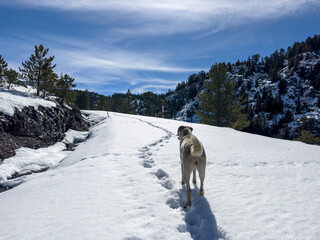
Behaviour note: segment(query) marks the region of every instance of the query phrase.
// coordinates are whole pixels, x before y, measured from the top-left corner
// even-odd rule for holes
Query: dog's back
[[[190,152],[192,156],[199,156],[203,155],[203,150],[204,150],[202,145],[200,141],[199,141],[197,137],[192,134],[191,133],[190,139],[192,143],[192,145],[190,147]]]
[[[205,164],[206,160],[205,152],[202,144],[195,135],[193,135],[191,131],[188,131],[183,137],[183,139],[181,139],[180,148],[180,153],[181,161],[184,162],[189,165],[189,164],[194,165],[192,164],[198,165]],[[197,166],[189,166],[193,168]]]
[[[193,172],[193,183],[196,184],[196,170],[198,170],[201,182],[199,194],[203,196],[204,195],[203,184],[205,176],[206,160],[206,155],[202,144],[197,137],[192,134],[193,127],[183,126],[178,127],[178,137],[180,141],[180,151],[181,167],[182,179],[181,184],[187,184],[187,201],[184,207],[191,206],[191,192],[190,185],[189,181],[191,172]]]
[[[195,135],[194,136],[190,130],[182,137],[182,138],[180,142],[180,146],[181,160],[185,158],[186,157],[199,157],[203,155],[204,153],[204,149],[201,142],[199,140]]]

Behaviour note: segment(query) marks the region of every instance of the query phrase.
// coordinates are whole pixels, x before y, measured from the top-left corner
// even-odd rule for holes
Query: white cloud
[[[172,84],[164,84],[166,85],[160,84],[150,84],[144,85],[137,87],[133,88],[131,92],[135,94],[140,94],[148,91],[152,91],[152,92],[160,94],[161,93],[165,92],[170,89],[175,89],[176,85],[175,83],[170,83]]]
[[[168,62],[169,61],[158,56],[151,54],[145,54],[137,52],[133,52],[125,51],[119,49],[105,50],[102,52],[98,50],[91,50],[93,49],[84,50],[55,49],[56,59],[59,59],[59,61],[63,61],[63,65],[73,68],[86,69],[99,69],[102,71],[112,73],[120,73],[123,71],[147,71],[168,72],[172,73],[187,72],[199,71],[202,69],[180,67]]]
[[[33,34],[33,38],[20,40],[20,37],[0,40],[5,46],[9,46],[20,54],[18,61],[8,61],[10,66],[18,70],[22,62],[28,59],[33,52],[34,48],[34,43],[41,39],[47,44],[44,45],[50,49],[48,53],[49,56],[55,55],[54,63],[58,66],[54,69],[58,74],[63,73],[68,74],[76,79],[76,83],[88,85],[111,84],[117,83],[121,85],[125,84],[129,85],[133,88],[138,85],[145,84],[149,85],[152,84],[162,85],[162,89],[166,89],[174,87],[178,81],[159,78],[154,77],[156,72],[163,74],[188,74],[194,72],[198,72],[202,70],[197,68],[189,68],[175,64],[173,59],[165,53],[151,52],[141,52],[141,50],[133,51],[126,50],[113,46],[95,46],[91,42],[70,37],[65,38],[64,36],[54,35],[46,35],[42,33],[38,34]]]
[[[319,0],[270,0],[266,1],[256,0],[152,0],[154,1],[146,0],[110,0],[106,1],[100,0],[53,0],[44,0],[40,1],[36,0],[10,0],[3,4],[20,5],[30,7],[42,7],[56,9],[66,11],[77,11],[82,13],[95,12],[89,17],[86,15],[85,19],[89,19],[98,22],[110,21],[110,17],[126,23],[124,26],[114,28],[115,33],[127,35],[137,34],[152,35],[175,34],[196,31],[205,31],[213,33],[234,25],[247,23],[251,21],[276,18],[297,12],[313,6],[320,6]]]
[[[20,40],[0,39],[0,43],[6,40],[4,46],[9,49],[20,49],[10,61],[17,65],[28,57],[32,52],[34,44],[42,43],[51,49],[49,53],[55,55],[56,68],[57,72],[68,70],[68,74],[76,78],[79,83],[86,84],[111,84],[117,82],[124,82],[132,87],[135,92],[158,89],[163,90],[175,88],[177,81],[164,79],[166,74],[183,75],[203,70],[195,67],[191,68],[181,65],[187,57],[194,59],[205,53],[200,51],[203,46],[192,46],[189,40],[187,48],[176,45],[174,41],[165,47],[165,41],[169,39],[170,35],[181,34],[176,42],[183,45],[183,37],[197,39],[240,24],[245,24],[253,21],[270,20],[284,16],[297,13],[313,6],[320,6],[319,0],[271,0],[267,1],[255,0],[155,0],[67,0],[0,0],[0,6],[4,4],[30,8],[47,9],[51,11],[67,11],[68,17],[80,19],[85,23],[82,32],[90,30],[87,26],[93,26],[94,37],[88,37],[90,33],[81,35],[73,34],[57,35],[57,33],[39,32],[35,29],[30,31]],[[150,44],[144,47],[142,42],[147,43],[149,38],[144,41],[144,36],[152,36],[155,46]],[[217,48],[230,40],[224,38],[223,42],[213,42],[211,47]],[[12,62],[19,54],[19,61]],[[200,60],[192,64],[201,64]],[[159,74],[159,78],[151,77]],[[14,34],[19,36],[19,31]],[[180,57],[180,63],[176,62]]]

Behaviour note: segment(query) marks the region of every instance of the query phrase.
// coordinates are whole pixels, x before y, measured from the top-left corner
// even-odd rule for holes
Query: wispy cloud
[[[136,87],[133,89],[132,90],[133,93],[140,94],[148,91],[152,91],[152,92],[160,94],[161,93],[165,92],[170,89],[174,89],[176,85],[177,84],[172,83],[170,84],[163,85],[161,84],[154,84],[144,85],[137,87]]]
[[[142,52],[142,50],[125,50],[115,46],[104,45],[104,47],[96,46],[90,42],[70,37],[40,33],[32,33],[33,37],[23,38],[22,41],[18,35],[16,38],[5,39],[1,39],[0,43],[3,42],[6,46],[10,45],[17,53],[21,54],[18,61],[9,61],[10,66],[18,70],[22,62],[28,59],[33,52],[34,44],[38,44],[39,40],[45,43],[44,46],[50,49],[48,54],[55,56],[54,62],[58,65],[54,70],[58,73],[63,72],[75,77],[77,83],[88,86],[119,83],[122,85],[126,85],[132,89],[140,93],[142,89],[150,89],[152,84],[166,90],[175,86],[180,81],[185,79],[174,79],[156,78],[153,76],[155,71],[161,74],[188,74],[203,70],[199,68],[189,68],[177,65],[164,51],[162,54],[153,52]],[[147,87],[137,87],[143,84],[149,85]]]
[[[86,21],[91,18],[98,22],[110,21],[110,16],[126,23],[123,27],[115,27],[114,31],[119,34],[130,35],[154,35],[173,34],[196,31],[205,31],[209,33],[214,33],[230,26],[241,24],[255,20],[269,19],[276,18],[283,16],[315,6],[320,6],[319,0],[271,0],[267,1],[255,0],[183,0],[155,0],[151,1],[147,0],[111,0],[107,1],[95,0],[71,0],[67,1],[63,0],[44,0],[40,1],[36,0],[10,0],[6,4],[55,9],[65,11],[95,12],[94,16],[86,17]]]
[[[69,51],[63,50],[63,57],[65,60],[65,64],[74,67],[78,67],[82,69],[87,68],[91,68],[104,69],[105,71],[118,73],[123,70],[142,71],[148,71],[169,72],[173,73],[177,72],[181,72],[200,71],[201,69],[192,68],[188,68],[171,65],[160,59],[156,59],[155,56],[144,56],[136,52],[122,52],[121,50],[117,50],[114,52],[107,52],[106,55],[83,51]]]
[[[114,89],[121,85],[123,89],[130,88],[134,92],[141,92],[151,90],[161,92],[174,88],[177,82],[185,81],[188,75],[209,67],[215,60],[214,50],[221,49],[227,49],[229,45],[235,45],[236,34],[231,31],[233,27],[261,20],[269,21],[304,11],[313,7],[320,7],[320,0],[271,0],[267,1],[255,0],[110,0],[4,0],[0,0],[0,6],[8,5],[13,8],[32,9],[32,11],[19,11],[27,14],[36,13],[34,18],[26,23],[27,27],[23,26],[17,30],[13,28],[9,35],[1,38],[0,42],[3,47],[2,54],[8,55],[9,62],[16,66],[29,57],[33,50],[33,45],[41,43],[50,48],[50,54],[55,55],[56,71],[70,74],[83,87],[107,85]],[[233,33],[231,37],[222,34],[226,29]],[[42,22],[41,28],[37,28],[38,21]],[[56,23],[56,16],[62,19]],[[47,14],[51,17],[43,18]],[[221,33],[220,39],[217,32]]]

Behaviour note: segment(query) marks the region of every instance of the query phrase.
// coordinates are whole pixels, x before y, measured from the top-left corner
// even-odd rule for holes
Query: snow
[[[71,152],[65,152],[65,156],[57,162],[45,172],[24,176],[20,185],[0,194],[1,230],[0,239],[185,239],[320,239],[319,221],[320,217],[320,147],[301,143],[269,138],[240,132],[227,128],[220,128],[201,124],[187,123],[194,128],[194,133],[202,142],[206,150],[207,156],[206,178],[204,184],[205,196],[198,196],[199,184],[192,186],[192,206],[186,209],[182,208],[186,198],[186,189],[180,185],[181,178],[179,154],[179,142],[176,135],[177,128],[184,123],[172,120],[114,113],[109,113],[110,117],[103,111],[85,111],[84,113],[94,124],[90,129],[88,138]],[[57,148],[51,151],[48,147],[48,155],[43,154],[40,159],[51,162],[50,155],[62,153],[61,149]],[[37,158],[41,153],[25,154],[25,159]]]
[[[177,112],[176,117],[175,119],[179,121],[184,121],[188,122],[199,123],[200,121],[198,115],[194,113],[194,109],[197,104],[199,104],[199,102],[197,98],[193,99],[195,100],[191,100],[183,106],[181,110]]]
[[[16,87],[17,90],[8,90],[1,87],[0,88],[0,112],[4,113],[6,115],[13,116],[14,114],[15,108],[16,108],[21,111],[25,106],[34,106],[36,110],[40,105],[46,107],[56,107],[56,103],[51,101],[46,100],[29,94],[29,88],[20,87]]]
[[[88,132],[84,132],[76,131],[71,129],[66,132],[63,140],[47,148],[32,149],[24,147],[17,149],[15,156],[5,159],[0,166],[0,184],[4,187],[13,187],[20,184],[24,181],[24,177],[16,179],[11,179],[15,174],[22,175],[33,172],[37,172],[56,165],[65,157],[70,153],[66,149],[66,144],[76,143],[77,142],[84,141],[88,134]]]

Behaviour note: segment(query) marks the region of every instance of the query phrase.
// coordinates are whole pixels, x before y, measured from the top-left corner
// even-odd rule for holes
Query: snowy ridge
[[[182,122],[166,119],[111,113],[109,119],[106,112],[84,111],[88,118],[96,124],[91,128],[88,138],[54,167],[45,172],[28,176],[21,185],[0,194],[1,230],[0,239],[118,239],[122,240],[135,239],[236,239],[319,239],[320,197],[319,173],[320,169],[320,147],[295,142],[273,139],[240,132],[227,128],[220,128],[199,124],[187,124],[194,128],[194,133],[202,142],[206,150],[207,156],[206,178],[204,182],[204,197],[198,195],[198,184],[192,187],[192,206],[186,210],[182,208],[186,198],[186,189],[180,185],[181,178],[179,154],[179,142],[175,133]]]
[[[0,112],[10,116],[13,116],[15,109],[17,109],[21,111],[25,106],[34,106],[36,110],[39,106],[50,107],[56,107],[56,103],[51,101],[46,100],[42,98],[30,95],[28,89],[23,87],[17,88],[19,90],[8,90],[1,87],[0,88]]]

